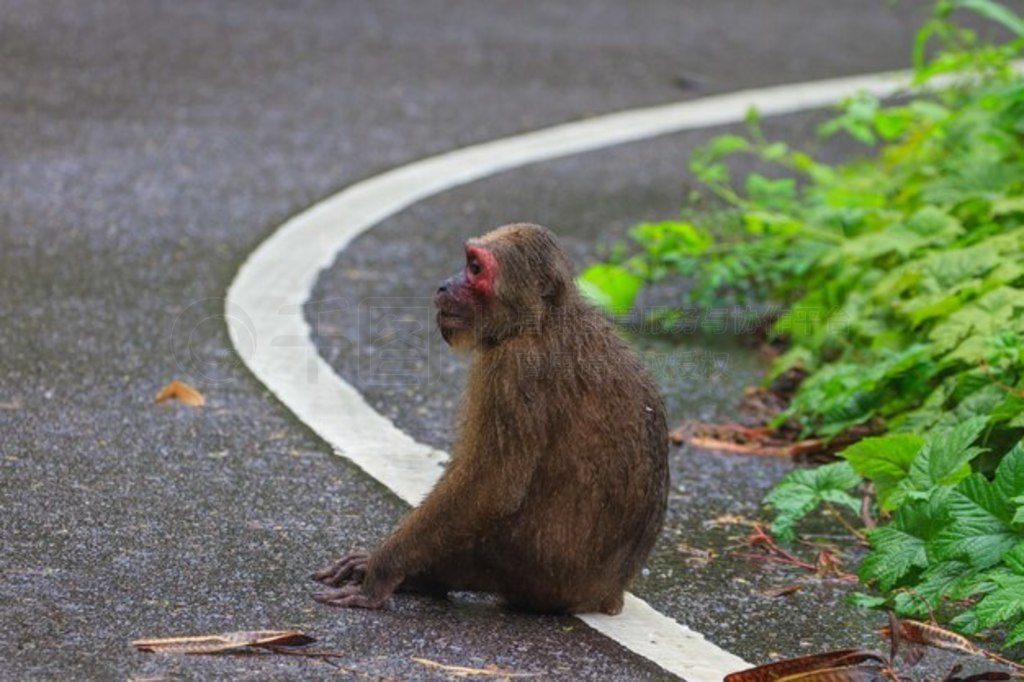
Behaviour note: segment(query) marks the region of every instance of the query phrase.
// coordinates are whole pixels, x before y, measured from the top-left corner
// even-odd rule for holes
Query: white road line
[[[420,502],[440,475],[447,454],[415,441],[368,405],[356,389],[336,375],[317,352],[302,311],[322,270],[328,267],[355,237],[415,202],[457,186],[519,166],[660,135],[742,121],[752,105],[766,117],[828,106],[860,90],[887,97],[901,90],[910,75],[900,72],[851,77],[756,89],[673,104],[616,113],[483,143],[414,162],[355,184],[288,220],[248,257],[227,292],[226,312],[231,341],[247,366],[294,414],[343,455],[412,505]],[[705,640],[702,635],[661,614],[639,598],[629,595],[623,613],[617,616],[583,615],[585,623],[689,682],[717,682],[727,673],[749,667],[745,661]]]

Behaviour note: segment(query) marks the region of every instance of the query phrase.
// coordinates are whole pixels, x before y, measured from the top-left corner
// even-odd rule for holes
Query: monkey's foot
[[[372,609],[379,609],[387,598],[374,598],[362,592],[361,587],[354,585],[348,585],[337,589],[327,590],[313,594],[313,599],[325,605],[337,607],[348,607]]]
[[[620,592],[608,597],[599,607],[600,612],[609,615],[618,615],[623,610],[624,604],[624,595]]]
[[[361,584],[365,577],[368,562],[370,558],[370,553],[363,551],[353,551],[336,562],[312,574],[311,578],[332,587],[340,587],[348,583]]]

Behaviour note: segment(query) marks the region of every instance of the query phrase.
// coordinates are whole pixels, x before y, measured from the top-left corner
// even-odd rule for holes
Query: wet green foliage
[[[637,225],[607,262],[582,273],[584,286],[617,312],[631,306],[642,287],[668,278],[685,277],[694,283],[685,305],[715,306],[769,302],[785,309],[773,329],[791,344],[774,366],[774,375],[796,366],[809,372],[777,423],[795,424],[803,437],[831,437],[865,424],[886,434],[847,447],[838,463],[789,475],[767,498],[776,511],[775,533],[791,538],[798,520],[821,505],[858,511],[865,480],[871,483],[883,524],[868,534],[872,551],[861,567],[861,578],[876,584],[899,613],[918,616],[959,603],[954,625],[969,633],[995,627],[1009,629],[1008,643],[1024,641],[1024,362],[1024,79],[1012,67],[1024,44],[1024,21],[1003,5],[989,0],[941,0],[914,44],[915,89],[894,105],[864,94],[851,98],[820,131],[824,136],[845,134],[864,144],[864,158],[833,166],[764,136],[756,111],[747,118],[747,135],[722,135],[693,153],[689,168],[701,185],[680,220]],[[1008,40],[989,44],[955,22],[959,9],[999,23]],[[759,170],[735,179],[734,159],[752,156]],[[723,207],[709,215],[708,199]]]
[[[958,430],[950,443],[934,439],[926,441],[904,469],[899,464],[892,468],[904,474],[890,477],[890,494],[882,506],[892,511],[891,522],[868,533],[872,551],[860,566],[860,578],[873,582],[888,596],[884,599],[860,598],[867,605],[888,604],[903,615],[922,617],[956,615],[951,622],[958,630],[970,634],[993,628],[1009,630],[1006,645],[1024,642],[1024,443],[1017,445],[1002,459],[992,479],[969,468],[968,463],[980,453],[980,448],[967,445],[981,423],[976,419]],[[878,467],[868,458],[865,467],[855,467],[863,474]],[[887,437],[876,439],[871,447],[884,448]],[[848,451],[847,461],[862,456]]]

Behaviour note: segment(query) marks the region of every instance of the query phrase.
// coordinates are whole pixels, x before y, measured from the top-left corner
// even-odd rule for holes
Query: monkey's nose
[[[448,290],[448,284],[447,282],[443,282],[438,286],[437,290],[437,294],[444,293]]]

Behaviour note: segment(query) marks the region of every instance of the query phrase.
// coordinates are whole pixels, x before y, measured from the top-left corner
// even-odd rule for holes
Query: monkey
[[[317,601],[332,606],[378,608],[397,590],[443,595],[452,590],[497,593],[509,607],[541,613],[620,613],[625,591],[649,555],[664,522],[669,488],[668,437],[663,403],[651,378],[606,317],[577,292],[571,261],[552,231],[529,223],[506,225],[465,243],[465,268],[442,283],[435,293],[436,320],[442,337],[453,349],[472,352],[451,460],[437,484],[419,506],[411,510],[374,552],[355,551],[310,576],[330,588],[313,595]]]

